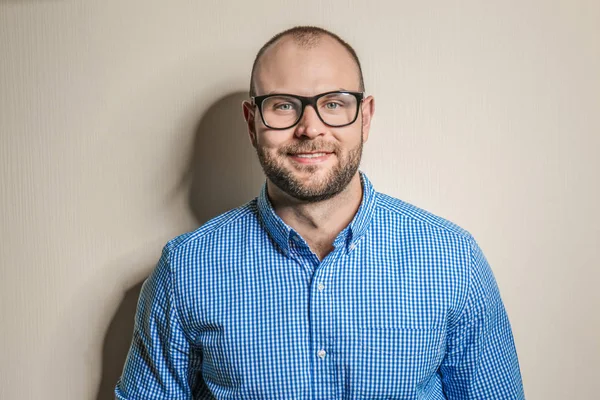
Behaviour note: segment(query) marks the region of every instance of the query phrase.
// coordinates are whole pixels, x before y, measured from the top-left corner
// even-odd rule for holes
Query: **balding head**
[[[334,43],[342,47],[353,62],[357,77],[359,90],[364,92],[364,82],[360,62],[356,53],[352,47],[335,34],[324,29],[310,26],[299,26],[284,31],[276,35],[267,42],[258,52],[253,65],[250,86],[250,97],[257,96],[257,76],[262,66],[264,58],[270,56],[276,48],[284,44],[290,44],[301,50],[309,50],[322,44],[323,40],[328,41],[333,40]]]

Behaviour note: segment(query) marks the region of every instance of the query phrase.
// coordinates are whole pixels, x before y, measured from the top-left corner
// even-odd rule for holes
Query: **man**
[[[351,47],[332,33],[314,27],[297,27],[276,36],[257,55],[251,78],[251,100],[242,105],[251,140],[268,180],[258,198],[239,208],[219,216],[193,232],[175,238],[166,245],[156,269],[144,284],[138,307],[133,342],[115,395],[121,399],[524,399],[522,382],[510,326],[493,276],[485,258],[472,236],[456,225],[413,206],[375,191],[367,177],[358,171],[363,144],[367,141],[374,112],[374,97],[365,96],[360,62]]]

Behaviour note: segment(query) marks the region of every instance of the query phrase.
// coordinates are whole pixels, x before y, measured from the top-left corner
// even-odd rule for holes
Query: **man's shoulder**
[[[377,192],[378,199],[377,204],[378,211],[385,221],[394,221],[409,222],[412,226],[416,225],[428,228],[428,232],[448,234],[458,239],[469,241],[473,240],[472,235],[465,229],[451,221],[410,203],[386,194]]]
[[[237,231],[245,225],[256,225],[257,221],[257,200],[256,198],[241,206],[227,211],[209,220],[196,229],[192,231],[182,234],[168,241],[165,247],[171,252],[174,252],[198,245],[204,242],[209,241],[224,231]]]

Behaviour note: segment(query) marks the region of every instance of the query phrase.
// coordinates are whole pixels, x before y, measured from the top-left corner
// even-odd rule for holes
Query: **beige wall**
[[[368,92],[377,98],[377,112],[363,167],[377,188],[456,222],[475,235],[493,267],[512,322],[528,400],[597,399],[597,378],[600,373],[600,213],[599,162],[600,136],[600,4],[597,0],[459,1],[206,1],[107,0],[79,2],[62,0],[0,0],[0,399],[107,399],[125,356],[140,281],[150,272],[166,240],[193,228],[210,216],[255,196],[262,178],[244,132],[239,106],[256,50],[273,33],[296,24],[315,24],[330,28],[354,44],[363,61]]]

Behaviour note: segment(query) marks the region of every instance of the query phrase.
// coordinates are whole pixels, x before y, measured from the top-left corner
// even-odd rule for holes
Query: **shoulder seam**
[[[421,218],[418,218],[395,207],[385,207],[379,200],[376,206],[382,210],[391,212],[395,214],[400,215],[415,221],[437,228],[468,241],[474,240],[472,236],[468,231],[452,222],[448,220],[443,219],[457,228],[452,229],[439,223]],[[387,195],[378,193],[378,195],[382,195],[401,202],[417,210],[428,214],[436,218],[443,218],[423,209],[421,209],[413,205]]]
[[[170,251],[176,251],[183,246],[195,240],[198,240],[208,235],[213,234],[230,224],[252,213],[256,207],[251,203],[254,201],[250,201],[243,206],[220,215],[223,216],[228,213],[234,214],[229,216],[214,226],[206,229],[206,224],[202,225],[194,231],[190,232],[188,237],[178,243],[174,243],[177,239],[177,237],[172,239],[167,242]]]
[[[459,322],[463,315],[467,312],[467,308],[469,304],[469,298],[471,297],[473,288],[473,280],[475,259],[474,254],[474,239],[472,238],[468,241],[469,247],[469,251],[468,278],[467,282],[468,286],[465,295],[461,310],[458,314],[458,320]],[[472,319],[476,316],[472,316],[471,319]]]

